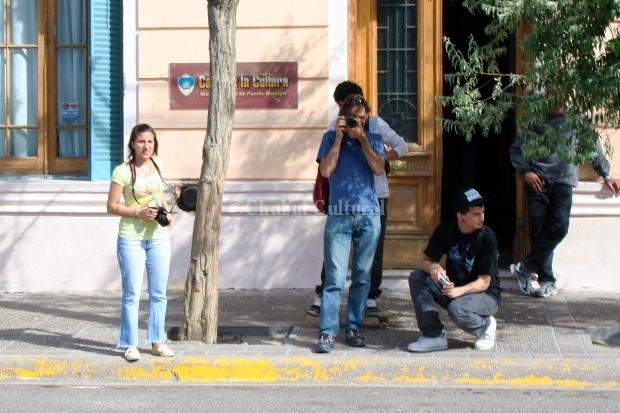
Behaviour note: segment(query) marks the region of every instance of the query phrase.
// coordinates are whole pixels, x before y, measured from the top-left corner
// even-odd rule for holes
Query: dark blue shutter
[[[90,0],[90,41],[89,45],[90,85],[90,117],[89,121],[90,173],[90,180],[108,180],[114,166],[122,161],[123,155],[123,83],[122,60],[122,30],[123,26],[122,9],[122,1],[114,0]]]

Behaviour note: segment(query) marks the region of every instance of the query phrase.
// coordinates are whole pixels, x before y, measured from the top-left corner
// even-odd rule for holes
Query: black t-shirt
[[[491,274],[491,281],[489,287],[485,292],[493,297],[499,303],[501,299],[501,291],[497,261],[498,255],[496,234],[486,226],[470,234],[464,234],[459,230],[456,220],[449,220],[441,223],[433,233],[423,254],[435,261],[439,261],[446,254],[446,272],[451,281],[457,286],[462,286],[477,279],[479,274]]]

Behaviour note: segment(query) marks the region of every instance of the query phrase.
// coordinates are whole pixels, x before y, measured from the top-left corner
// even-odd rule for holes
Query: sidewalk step
[[[384,269],[383,274],[383,278],[400,278],[407,279],[410,273],[416,269],[412,268],[410,269]],[[500,268],[499,271],[500,279],[505,278],[513,278],[513,277],[508,268]]]
[[[408,288],[408,280],[409,274],[415,269],[385,269],[383,272],[383,286],[387,288]],[[507,290],[518,290],[518,284],[508,268],[499,268],[499,276],[502,289]]]

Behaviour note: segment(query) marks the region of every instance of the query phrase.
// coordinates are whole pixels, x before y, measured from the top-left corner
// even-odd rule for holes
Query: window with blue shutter
[[[115,0],[91,0],[90,13],[90,63],[90,118],[89,122],[90,162],[90,180],[106,180],[110,178],[113,167],[122,161],[123,155],[123,83],[122,60],[122,30],[123,26],[122,11],[122,2]]]
[[[122,1],[112,0],[26,0],[16,1],[0,0],[0,101],[0,177],[46,177],[74,179],[108,180],[114,165],[122,161],[123,145],[122,7]]]

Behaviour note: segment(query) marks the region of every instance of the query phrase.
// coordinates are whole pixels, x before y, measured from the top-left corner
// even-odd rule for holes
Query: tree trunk
[[[223,190],[229,155],[232,132],[236,92],[235,65],[236,55],[235,50],[236,12],[239,0],[208,0],[209,42],[211,88],[207,127],[202,156],[202,164],[192,243],[191,259],[185,287],[185,320],[183,334],[184,340],[200,340],[208,344],[216,343],[217,337],[219,286],[219,239]]]

